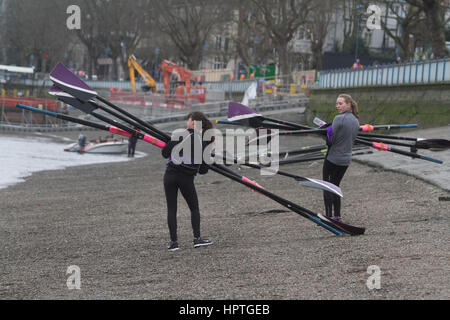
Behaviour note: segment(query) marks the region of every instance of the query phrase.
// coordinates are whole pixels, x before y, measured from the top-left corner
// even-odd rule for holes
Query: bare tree
[[[342,21],[344,21],[344,41],[356,37],[357,31],[358,13],[357,9],[358,0],[342,0],[341,4],[342,8]]]
[[[313,7],[313,0],[251,0],[254,7],[255,17],[258,26],[262,27],[268,35],[277,51],[281,74],[286,76],[290,74],[289,55],[288,45],[293,38],[299,27],[307,23],[309,15]]]
[[[48,72],[51,65],[60,60],[64,60],[68,55],[69,44],[71,40],[66,27],[66,9],[61,2],[54,0],[44,0],[40,1],[28,0],[23,0],[19,1],[7,1],[7,12],[5,24],[7,45],[14,51],[14,55],[10,59],[10,63],[22,65],[33,65],[40,68],[44,72]]]
[[[205,53],[205,45],[213,31],[214,27],[225,21],[230,19],[231,14],[227,10],[226,2],[216,0],[153,0],[156,9],[155,13],[158,17],[156,21],[160,30],[170,38],[178,50],[178,58],[190,69],[198,69]]]
[[[151,1],[147,0],[136,0],[132,2],[123,0],[106,1],[98,0],[82,0],[80,4],[81,10],[83,14],[82,27],[77,33],[78,37],[85,45],[88,51],[90,61],[89,64],[89,74],[92,75],[93,69],[97,69],[97,60],[100,55],[108,55],[113,61],[114,74],[118,78],[118,66],[116,62],[118,58],[124,70],[127,68],[127,59],[128,55],[134,52],[149,26],[151,19]]]
[[[406,0],[406,2],[421,9],[425,14],[427,26],[429,31],[429,35],[431,39],[431,44],[435,57],[445,57],[448,53],[445,42],[445,29],[446,23],[445,19],[444,0]]]
[[[237,8],[234,22],[237,27],[237,31],[233,39],[236,49],[236,54],[245,65],[249,66],[255,63],[260,64],[275,61],[273,42],[266,30],[258,25],[258,20],[255,14],[251,14],[254,12],[254,6],[247,0],[239,0]]]
[[[389,28],[388,23],[385,19],[381,19],[381,25],[386,34],[395,41],[395,42],[401,49],[402,54],[401,55],[403,59],[410,59],[414,53],[411,44],[410,37],[415,34],[416,27],[423,22],[422,14],[422,10],[419,8],[406,3],[397,3],[390,0],[384,0],[382,1],[386,7],[387,12],[388,10],[387,16],[391,17],[396,20],[396,25],[401,26],[401,35]]]
[[[324,43],[329,30],[330,24],[332,20],[333,15],[333,11],[334,1],[330,0],[316,0],[310,19],[307,25],[308,30],[311,37],[311,49],[314,59],[314,67],[318,70],[322,70],[322,56]]]

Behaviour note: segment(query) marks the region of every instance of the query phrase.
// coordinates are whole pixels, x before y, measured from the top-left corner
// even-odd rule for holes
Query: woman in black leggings
[[[359,117],[358,106],[351,96],[346,94],[340,94],[336,103],[336,107],[339,113],[334,119],[332,125],[328,126],[327,131],[327,143],[329,147],[323,166],[323,180],[339,186],[342,179],[352,159],[352,149],[359,130]],[[341,202],[340,197],[332,193],[324,191],[324,200],[326,216],[336,220],[341,220]],[[334,209],[334,218],[333,215],[333,207]]]
[[[203,160],[203,152],[207,145],[213,142],[214,138],[210,141],[203,141],[203,136],[206,130],[214,128],[212,124],[202,112],[193,112],[188,115],[187,132],[183,140],[188,143],[191,149],[191,155],[190,159],[183,158],[183,152],[179,150],[181,145],[179,141],[170,141],[162,151],[162,156],[169,159],[164,177],[164,186],[167,203],[168,213],[168,223],[171,242],[168,251],[174,251],[179,250],[177,235],[177,204],[178,192],[179,190],[187,203],[191,212],[191,221],[194,237],[194,248],[211,245],[212,241],[200,237],[200,213],[197,194],[194,183],[194,179],[197,174],[206,174],[208,171],[208,167]],[[202,147],[202,154],[199,162],[199,154],[195,160],[195,150],[200,150],[195,148],[195,143],[201,143]],[[203,125],[201,136],[193,129],[197,127],[196,123]],[[177,150],[173,149],[177,146]]]

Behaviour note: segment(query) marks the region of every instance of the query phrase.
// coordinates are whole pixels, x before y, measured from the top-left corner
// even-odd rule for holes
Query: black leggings
[[[191,222],[194,235],[195,238],[200,237],[200,214],[197,193],[194,184],[194,176],[180,172],[175,169],[168,168],[165,173],[164,178],[164,185],[167,203],[168,213],[168,224],[171,241],[177,241],[177,202],[178,190],[180,190],[189,207],[191,214]]]
[[[323,167],[323,180],[331,183],[337,186],[339,186],[342,179],[348,167],[349,166],[340,166],[336,165],[325,159]],[[333,206],[334,208],[334,217],[340,217],[341,201],[340,197],[336,194],[324,191],[324,200],[326,216],[331,218],[333,215]]]

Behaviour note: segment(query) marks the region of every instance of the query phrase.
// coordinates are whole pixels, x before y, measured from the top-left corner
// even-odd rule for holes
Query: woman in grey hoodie
[[[360,127],[358,106],[351,96],[346,94],[342,94],[337,98],[336,107],[339,113],[334,119],[332,125],[328,126],[327,131],[327,140],[328,150],[323,167],[323,180],[332,183],[338,187],[352,159],[352,149]],[[324,203],[327,216],[337,220],[341,220],[341,215],[340,211],[341,205],[340,197],[329,192],[324,191]],[[333,207],[334,209],[334,217],[333,214]]]

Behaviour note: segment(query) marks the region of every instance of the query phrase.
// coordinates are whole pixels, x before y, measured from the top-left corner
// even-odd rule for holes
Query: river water
[[[0,136],[0,189],[22,182],[34,172],[49,170],[53,170],[64,169],[68,167],[104,163],[108,163],[130,161],[126,154],[119,155],[81,154],[74,152],[65,152],[63,149],[70,141],[66,143],[57,143],[53,140],[49,138],[39,137],[17,137],[8,135]],[[139,158],[145,156],[145,154],[137,151],[134,157]]]

